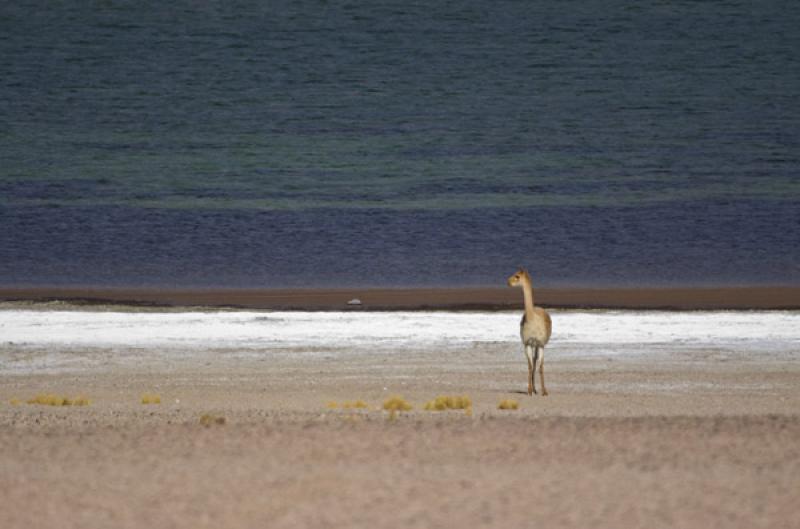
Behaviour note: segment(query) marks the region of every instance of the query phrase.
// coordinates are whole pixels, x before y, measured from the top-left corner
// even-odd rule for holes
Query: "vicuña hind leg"
[[[547,396],[548,392],[545,387],[543,367],[544,365],[544,346],[538,349],[536,357],[537,357],[539,365],[539,369],[540,379],[542,391],[542,396]]]
[[[536,345],[534,349],[533,364],[533,371],[534,379],[535,381],[535,376],[536,372],[540,365],[542,360],[542,354],[540,346]]]
[[[528,362],[528,395],[530,396],[536,392],[534,384],[535,366],[534,362],[533,349],[531,346],[526,344],[525,347],[525,352]]]

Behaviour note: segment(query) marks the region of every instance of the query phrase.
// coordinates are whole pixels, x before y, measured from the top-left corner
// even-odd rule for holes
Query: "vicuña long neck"
[[[534,300],[533,291],[530,279],[525,278],[522,283],[523,295],[524,296],[525,312],[526,316],[529,321],[532,321],[534,313]]]

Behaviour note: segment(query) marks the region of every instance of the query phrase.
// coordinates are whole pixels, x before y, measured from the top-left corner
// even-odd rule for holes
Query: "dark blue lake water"
[[[499,285],[516,266],[526,265],[539,285],[799,284],[800,280],[800,6],[797,2],[700,1],[633,3],[607,1],[469,2],[180,1],[168,2],[3,2],[0,6],[0,285],[308,286]]]

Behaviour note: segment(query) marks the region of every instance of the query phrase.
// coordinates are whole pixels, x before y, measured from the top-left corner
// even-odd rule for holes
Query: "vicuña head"
[[[519,268],[515,273],[508,278],[507,283],[509,287],[513,287],[522,286],[524,281],[526,281],[530,284],[531,279],[529,273],[523,268]]]

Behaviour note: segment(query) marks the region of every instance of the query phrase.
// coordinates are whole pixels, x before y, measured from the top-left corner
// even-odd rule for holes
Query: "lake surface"
[[[529,266],[537,284],[551,286],[800,284],[800,31],[800,4],[792,2],[660,2],[634,6],[621,2],[392,2],[366,2],[147,2],[5,2],[0,14],[0,284],[207,287],[453,286],[498,285],[519,265]]]

